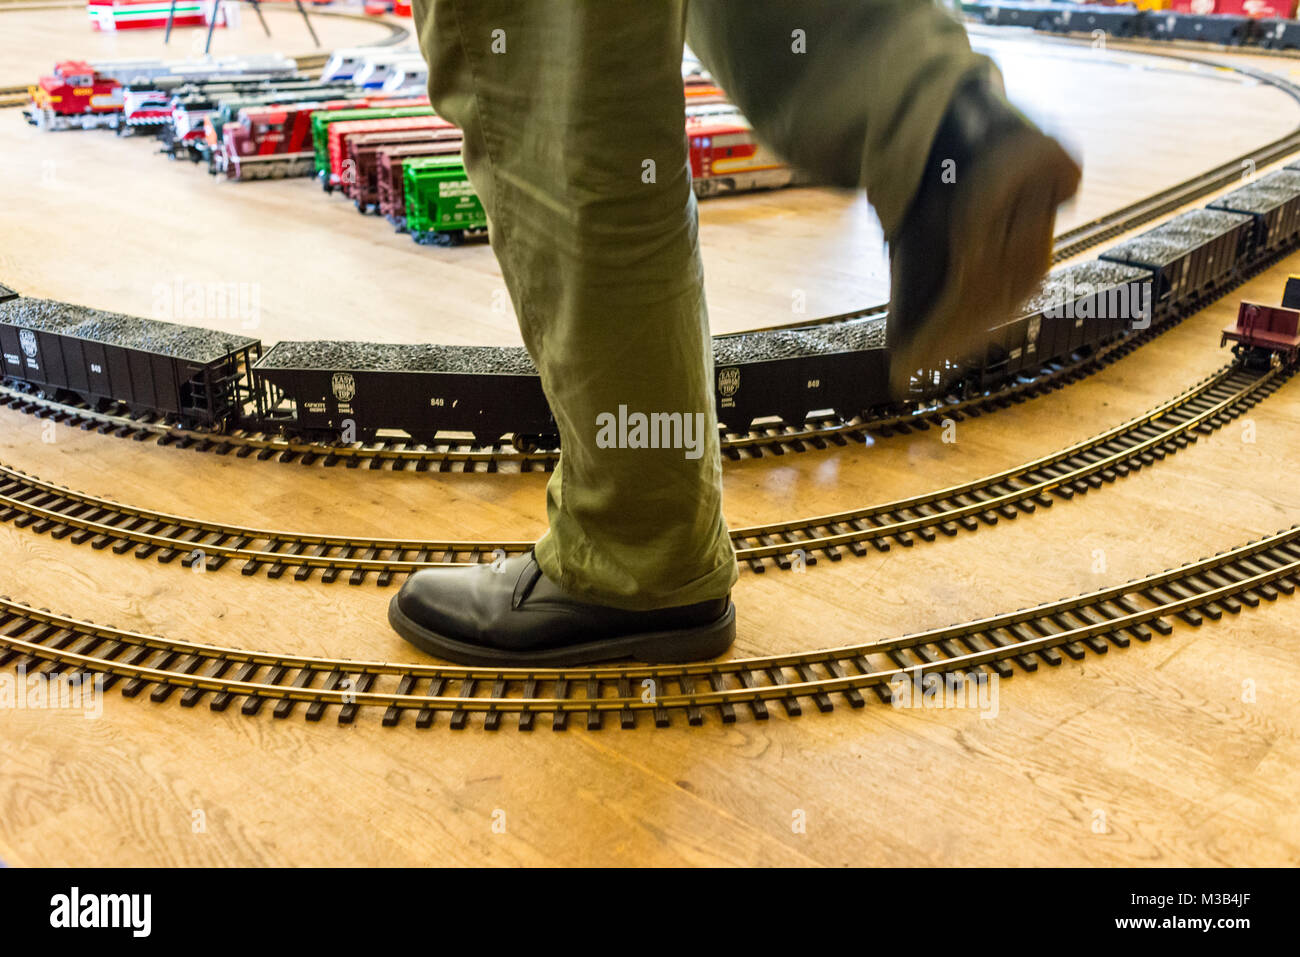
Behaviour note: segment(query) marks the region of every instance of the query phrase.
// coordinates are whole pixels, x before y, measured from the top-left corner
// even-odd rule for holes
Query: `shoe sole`
[[[957,210],[948,233],[948,287],[913,336],[910,344],[891,355],[891,391],[896,399],[907,399],[912,372],[938,361],[971,357],[987,346],[989,331],[995,324],[1009,320],[1050,268],[1053,228],[1057,206],[1076,192],[1081,171],[1058,143],[1036,131],[1025,131],[986,154],[964,205]]]
[[[391,627],[408,642],[431,656],[466,665],[504,667],[567,667],[626,658],[632,658],[649,664],[691,662],[711,659],[723,654],[735,641],[735,606],[730,601],[725,613],[714,621],[696,628],[643,633],[606,639],[559,648],[530,651],[511,651],[467,643],[446,637],[417,624],[402,612],[395,595],[389,606],[388,616]]]

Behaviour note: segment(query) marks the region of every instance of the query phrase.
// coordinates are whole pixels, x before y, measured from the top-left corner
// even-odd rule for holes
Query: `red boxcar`
[[[412,145],[423,149],[426,156],[432,152],[455,153],[460,151],[463,140],[461,129],[453,127],[449,129],[427,130],[400,130],[349,136],[342,185],[346,195],[354,201],[359,211],[365,213],[378,204],[379,155],[382,150],[402,145]],[[444,148],[436,150],[435,144]]]
[[[347,137],[359,134],[398,130],[424,129],[428,130],[453,129],[453,124],[443,118],[431,114],[422,116],[410,116],[373,120],[353,120],[329,123],[328,136],[329,186],[341,185],[343,161],[346,157]]]
[[[378,151],[377,166],[377,196],[378,212],[400,227],[404,227],[406,214],[405,201],[404,163],[408,159],[459,152],[462,145],[461,141],[450,141],[421,145],[416,144],[388,147]]]

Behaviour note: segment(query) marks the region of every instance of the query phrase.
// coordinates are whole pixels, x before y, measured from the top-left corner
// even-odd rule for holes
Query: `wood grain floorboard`
[[[571,731],[468,730],[385,728],[365,713],[349,728],[107,696],[100,719],[22,709],[0,711],[0,860],[9,865],[696,864],[1288,865],[1300,861],[1300,671],[1295,652],[1300,600],[1288,599],[1231,618],[1000,683],[995,717],[964,709],[847,708],[724,725],[710,714],[703,728]],[[510,325],[479,300],[499,280],[485,250],[421,250],[301,183],[213,184],[197,172],[148,155],[145,142],[75,133],[41,139],[0,115],[0,230],[24,240],[0,245],[0,277],[28,291],[137,311],[156,274],[241,275],[260,262],[269,332],[506,342]],[[1244,419],[1109,487],[973,534],[787,573],[743,574],[736,590],[742,656],[864,641],[1024,607],[1177,565],[1300,521],[1300,491],[1294,483],[1300,386],[1293,382],[1259,405]],[[532,538],[544,529],[544,476],[392,473],[264,463],[161,448],[56,426],[0,409],[0,462],[76,488],[159,509],[262,526],[377,535]],[[1275,300],[1298,255],[1088,380],[996,414],[961,422],[953,445],[934,430],[857,446],[730,464],[725,471],[726,515],[736,525],[834,511],[965,481],[1060,448],[1146,410],[1222,365],[1217,336],[1241,296]],[[387,630],[383,614],[392,590],[191,572],[75,545],[0,524],[0,594],[129,629],[241,647],[400,661],[424,660]],[[1260,142],[1296,119],[1255,87],[1097,65],[1112,81],[1098,101],[1153,117],[1168,100],[1167,127],[1178,136],[1149,155],[1108,130],[1105,108],[1081,125],[1097,134],[1083,209],[1100,210]],[[734,316],[757,314],[795,282],[856,296],[863,279],[841,249],[866,249],[869,214],[863,202],[820,191],[792,191],[706,207],[706,255],[723,291],[784,258],[791,273],[733,305]],[[60,189],[15,209],[44,160],[53,159]],[[383,287],[382,310],[356,280],[358,274]],[[1011,67],[1039,74],[1040,50]],[[317,324],[328,303],[340,326]]]

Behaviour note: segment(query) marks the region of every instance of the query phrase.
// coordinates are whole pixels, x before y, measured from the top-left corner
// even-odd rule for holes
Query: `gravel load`
[[[1182,239],[1173,234],[1152,231],[1134,239],[1105,250],[1102,254],[1108,260],[1117,260],[1140,263],[1157,267],[1162,267],[1182,257],[1205,241],[1199,236],[1185,234]]]
[[[1098,260],[1078,263],[1053,271],[1052,275],[1053,279],[1068,280],[1072,279],[1076,284],[1087,283],[1097,288],[1118,286],[1122,284],[1152,278],[1148,270],[1124,264]]]
[[[886,320],[883,316],[869,319],[850,320],[826,325],[799,329],[766,331],[718,337],[713,340],[714,363],[719,366],[822,354],[885,349]]]
[[[17,298],[19,294],[12,289],[0,283],[0,303]]]
[[[0,305],[0,322],[13,326],[51,332],[59,332],[76,323],[76,318],[63,303],[43,299],[19,298]]]
[[[1251,217],[1247,214],[1222,210],[1200,209],[1181,214],[1159,227],[1159,232],[1180,233],[1194,233],[1206,238],[1215,237],[1243,223],[1250,221]]]
[[[173,357],[201,364],[217,361],[231,352],[257,344],[258,340],[225,332],[131,316],[45,299],[20,298],[0,305],[0,322]]]
[[[1053,307],[1058,308],[1089,293],[1116,287],[1130,282],[1150,280],[1150,271],[1130,265],[1101,260],[1078,263],[1053,270],[1043,281],[1038,291],[1030,296],[1019,311],[1019,316],[1031,316]]]
[[[1300,190],[1268,185],[1258,182],[1234,191],[1215,201],[1211,206],[1254,213],[1265,213],[1283,204],[1294,197]]]
[[[1285,168],[1265,175],[1255,182],[1261,185],[1282,188],[1300,192],[1300,171]]]
[[[267,352],[254,366],[259,369],[287,369],[321,371],[384,372],[400,371],[469,374],[537,375],[537,370],[523,347],[496,347],[425,344],[390,344],[342,341],[282,341]]]

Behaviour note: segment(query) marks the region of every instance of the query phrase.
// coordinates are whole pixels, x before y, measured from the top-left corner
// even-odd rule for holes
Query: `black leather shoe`
[[[735,638],[735,608],[729,597],[679,607],[638,612],[582,603],[565,594],[543,574],[531,552],[491,565],[422,570],[411,576],[389,605],[389,623],[407,641],[433,656],[468,665],[562,667],[628,657],[651,663],[692,661],[716,657],[729,649]]]
[[[1027,298],[1050,266],[1056,207],[1075,193],[1082,171],[1060,144],[1035,128],[1008,103],[989,75],[982,73],[970,77],[956,92],[935,138],[919,187],[896,234],[890,238],[891,299],[888,330],[891,353],[891,390],[896,398],[906,398],[912,374],[941,367],[942,360],[975,357],[987,346],[989,329],[1003,322]]]

